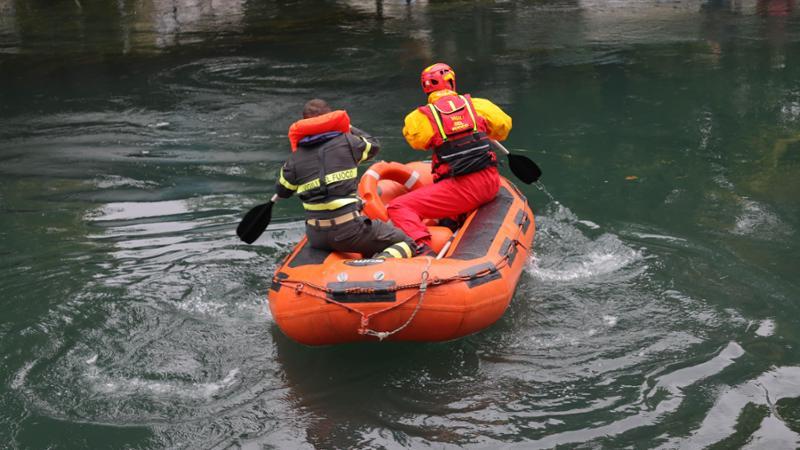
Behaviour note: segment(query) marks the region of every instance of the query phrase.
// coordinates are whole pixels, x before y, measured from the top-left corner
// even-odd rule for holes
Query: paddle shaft
[[[510,151],[503,146],[499,141],[495,140],[491,140],[491,142],[497,149],[501,150],[504,154],[509,155],[510,153]]]
[[[442,259],[451,246],[458,232],[458,231],[454,232],[445,244],[437,255],[435,259]]]

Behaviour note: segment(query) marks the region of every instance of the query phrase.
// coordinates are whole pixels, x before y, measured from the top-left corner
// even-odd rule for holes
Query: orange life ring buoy
[[[374,163],[365,173],[360,180],[358,188],[359,195],[364,202],[364,206],[363,210],[364,214],[371,218],[385,221],[389,220],[387,209],[378,191],[378,182],[381,180],[392,180],[402,185],[410,191],[417,189],[424,186],[423,180],[420,172],[403,164],[396,162],[382,162]]]

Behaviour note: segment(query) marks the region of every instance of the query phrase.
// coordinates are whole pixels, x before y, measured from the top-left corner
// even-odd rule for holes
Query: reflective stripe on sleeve
[[[372,144],[363,137],[360,138],[365,142],[366,146],[365,150],[362,153],[361,158],[358,163],[360,163],[368,159],[370,150],[371,150]]]
[[[283,174],[283,168],[281,168],[279,178],[279,183],[286,188],[290,190],[294,191],[298,190],[298,186],[293,184],[292,184],[286,180]]]

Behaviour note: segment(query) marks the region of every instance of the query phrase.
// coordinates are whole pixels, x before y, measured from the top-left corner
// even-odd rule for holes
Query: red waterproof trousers
[[[495,198],[499,189],[500,183],[497,168],[492,166],[469,174],[448,178],[398,197],[389,203],[387,208],[389,217],[393,223],[419,244],[431,245],[430,234],[422,220],[427,218],[436,219],[456,216],[471,211]]]

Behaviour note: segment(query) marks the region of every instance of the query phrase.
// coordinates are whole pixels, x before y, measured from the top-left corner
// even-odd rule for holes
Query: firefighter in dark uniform
[[[365,257],[396,258],[411,258],[415,252],[415,243],[399,229],[385,222],[370,219],[360,214],[361,203],[357,196],[357,165],[373,157],[378,153],[380,144],[375,138],[351,125],[347,113],[343,110],[331,111],[326,102],[318,98],[307,102],[303,111],[303,119],[296,122],[288,129],[292,152],[282,168],[276,185],[278,198],[287,198],[296,193],[302,201],[306,214],[306,233],[311,246],[318,249],[360,253]]]

